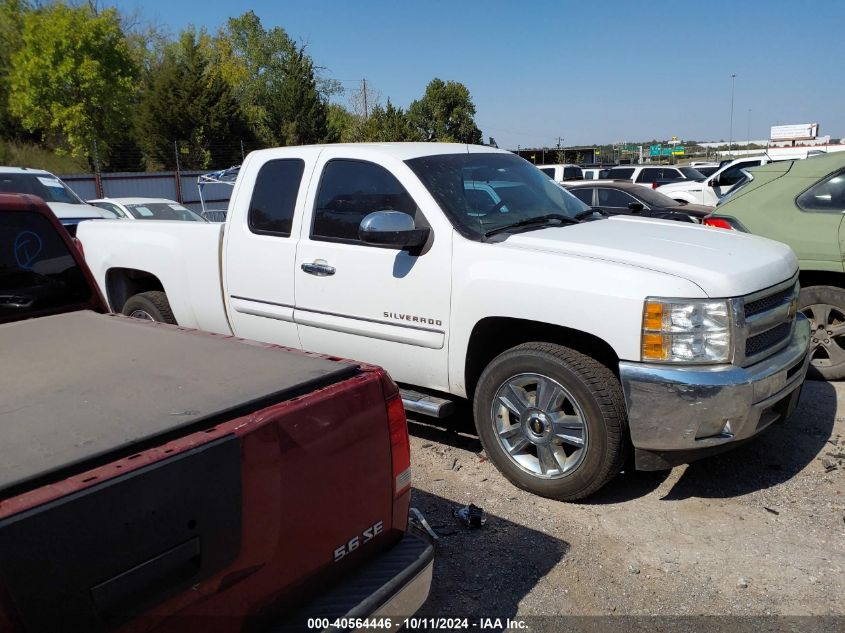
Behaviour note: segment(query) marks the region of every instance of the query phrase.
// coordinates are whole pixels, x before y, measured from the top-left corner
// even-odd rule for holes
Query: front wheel
[[[494,359],[482,373],[474,397],[474,416],[480,439],[490,459],[513,484],[532,493],[560,500],[576,500],[590,495],[603,486],[621,470],[627,454],[626,422],[623,394],[618,379],[608,368],[592,358],[563,346],[545,343],[527,343],[508,350]]]
[[[177,324],[172,312],[166,294],[161,291],[149,291],[134,295],[128,299],[124,305],[122,312],[125,315],[135,318],[155,321],[172,324]]]
[[[810,378],[837,380],[845,378],[845,290],[831,286],[810,286],[801,289],[799,297],[799,309],[810,321],[811,325]]]

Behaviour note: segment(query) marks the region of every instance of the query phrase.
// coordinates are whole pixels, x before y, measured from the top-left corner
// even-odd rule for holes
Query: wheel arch
[[[466,355],[464,375],[467,397],[472,399],[479,378],[485,367],[497,356],[508,349],[527,342],[544,342],[560,344],[573,349],[593,358],[607,367],[618,377],[619,373],[619,358],[615,351],[606,341],[590,333],[562,326],[524,319],[505,317],[487,317],[476,323],[471,332]]]
[[[813,286],[832,286],[845,289],[845,273],[833,271],[807,270],[799,270],[799,283],[802,288],[807,288]]]
[[[127,300],[132,296],[139,293],[156,290],[164,292],[164,286],[156,275],[143,270],[128,268],[111,268],[106,273],[106,288],[107,300],[112,310],[116,312],[121,312]]]

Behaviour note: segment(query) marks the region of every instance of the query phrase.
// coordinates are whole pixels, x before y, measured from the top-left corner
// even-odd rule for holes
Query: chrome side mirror
[[[375,211],[364,217],[359,226],[358,234],[361,241],[371,244],[395,248],[402,250],[410,250],[421,247],[426,243],[430,234],[430,228],[416,228],[413,218],[405,213],[397,211]]]

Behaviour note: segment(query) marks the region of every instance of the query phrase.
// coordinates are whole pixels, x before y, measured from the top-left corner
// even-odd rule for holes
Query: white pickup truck
[[[406,388],[402,396],[408,411],[444,417],[457,398],[472,399],[477,430],[489,458],[516,485],[541,495],[570,501],[593,493],[621,470],[632,446],[638,469],[662,469],[732,446],[789,417],[796,404],[807,368],[809,324],[796,310],[798,265],[787,246],[748,234],[630,216],[603,218],[524,160],[508,152],[478,146],[412,143],[294,147],[255,151],[246,158],[235,185],[225,225],[176,222],[83,223],[78,234],[88,262],[112,308],[125,314],[381,364]]]

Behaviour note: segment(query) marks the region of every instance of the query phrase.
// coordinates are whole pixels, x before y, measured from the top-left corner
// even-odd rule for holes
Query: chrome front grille
[[[759,334],[746,338],[745,352],[746,358],[755,356],[779,344],[790,335],[792,327],[792,322],[785,322],[773,328]]]
[[[789,303],[794,293],[794,288],[790,287],[785,290],[745,303],[744,308],[745,317],[748,318],[763,312],[776,308],[784,303]]]
[[[735,325],[735,363],[745,367],[761,361],[785,347],[791,338],[796,318],[797,297],[799,288],[796,274],[793,278],[768,289],[737,299],[734,303]]]

